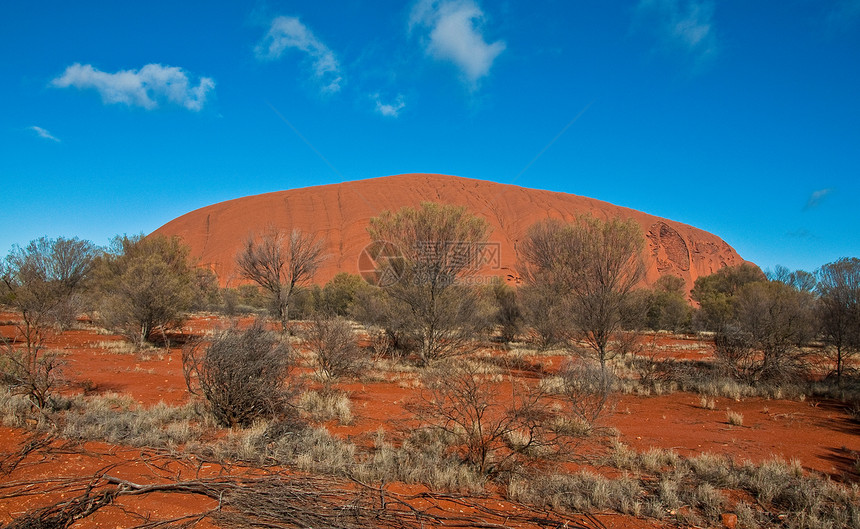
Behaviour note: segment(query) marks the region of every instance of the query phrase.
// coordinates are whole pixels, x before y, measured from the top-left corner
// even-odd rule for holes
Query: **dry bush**
[[[605,462],[626,471],[620,478],[608,478],[585,472],[514,478],[507,490],[508,495],[514,499],[563,511],[608,509],[627,514],[644,515],[663,520],[670,520],[683,526],[720,526],[722,513],[735,512],[746,527],[806,529],[821,528],[860,528],[860,491],[855,487],[844,486],[819,476],[805,474],[797,461],[789,463],[775,459],[758,465],[746,462],[739,465],[727,457],[706,454],[690,459],[682,458],[672,451],[654,450],[639,454],[617,443]],[[729,500],[738,494],[725,494],[726,490],[739,490],[753,498],[754,504]]]
[[[838,384],[841,384],[843,376],[851,367],[852,359],[860,354],[860,258],[843,258],[825,265],[817,272],[819,300],[817,311],[824,340],[831,347],[827,352],[835,364],[834,369]]]
[[[480,474],[493,476],[514,471],[534,460],[551,458],[571,450],[574,438],[566,428],[567,422],[560,420],[558,409],[552,406],[547,394],[541,390],[511,383],[509,395],[502,395],[500,385],[492,380],[496,377],[481,374],[477,363],[443,364],[425,375],[420,398],[410,406],[425,429],[439,439],[444,439],[466,464]]]
[[[290,405],[295,389],[289,382],[289,374],[293,364],[293,359],[288,344],[256,324],[246,331],[226,330],[214,336],[210,343],[196,342],[183,348],[183,366],[187,387],[192,394],[201,396],[207,401],[209,412],[219,424],[230,427],[247,426],[258,418],[273,418],[295,412]]]
[[[614,409],[617,380],[613,374],[603,369],[598,365],[585,361],[566,361],[559,372],[562,383],[559,393],[563,398],[566,413],[574,417],[582,423],[592,428],[596,427],[602,419]]]
[[[46,350],[41,342],[41,336],[36,340],[27,340],[27,345],[18,348],[13,341],[0,336],[0,376],[2,376],[2,383],[10,387],[13,392],[26,396],[29,400],[31,405],[39,409],[49,408],[54,390],[61,381],[61,368],[64,363],[57,352]]]
[[[489,296],[492,301],[491,320],[500,329],[501,339],[505,344],[515,341],[522,327],[523,321],[522,309],[518,297],[518,291],[509,285],[501,278],[495,277],[487,289]]]
[[[726,415],[726,419],[729,424],[735,426],[743,426],[743,414],[729,410],[727,410]]]
[[[714,336],[715,350],[715,360],[716,366],[722,374],[740,380],[748,381],[754,380],[757,370],[759,354],[754,350],[752,337],[749,333],[742,330],[736,325],[728,325],[725,329]]]
[[[193,405],[175,407],[160,403],[148,408],[141,407],[128,395],[107,394],[73,401],[71,409],[66,412],[62,424],[62,436],[71,439],[96,440],[135,446],[161,447],[183,444],[199,436],[200,428],[196,421],[197,415]]]
[[[303,341],[314,355],[317,374],[327,386],[338,379],[344,377],[357,375],[364,365],[364,357],[363,352],[359,347],[354,331],[350,322],[341,318],[330,318],[316,317],[302,332]]]
[[[589,216],[581,216],[574,222],[568,224],[551,218],[531,226],[520,248],[524,259],[523,273],[530,285],[543,285],[536,291],[543,296],[545,307],[557,305],[562,308],[562,316],[570,325],[577,338],[587,343],[593,356],[605,371],[607,361],[619,353],[613,342],[621,331],[639,318],[635,317],[633,289],[644,275],[644,263],[642,259],[643,236],[638,225],[631,220],[611,219],[605,221]]]
[[[313,421],[320,422],[336,419],[340,425],[346,425],[351,423],[353,418],[351,408],[351,402],[349,396],[341,392],[328,390],[319,392],[315,391],[307,391],[300,396],[297,405],[301,412],[308,415]]]
[[[570,340],[572,332],[563,303],[564,296],[553,291],[553,285],[537,284],[531,284],[520,288],[519,291],[522,307],[524,323],[526,324],[526,340],[538,349],[543,351],[567,345]]]
[[[90,242],[77,239],[48,239],[43,237],[29,243],[25,249],[15,246],[0,264],[0,302],[7,304],[21,316],[12,323],[16,333],[11,339],[0,335],[0,378],[15,391],[27,396],[35,407],[41,409],[48,406],[51,394],[59,381],[59,368],[62,363],[56,353],[47,350],[44,346],[46,337],[72,324],[82,306],[81,293],[91,273],[96,249]]]
[[[24,395],[13,392],[12,389],[0,388],[0,422],[5,426],[19,428],[24,427],[27,423],[28,419],[32,419],[32,401]]]

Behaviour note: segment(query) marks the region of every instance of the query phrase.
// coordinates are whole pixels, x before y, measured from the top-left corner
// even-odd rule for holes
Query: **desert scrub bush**
[[[611,440],[609,450],[603,462],[621,470],[631,470],[639,468],[639,454],[635,451],[615,438]]]
[[[740,486],[752,494],[755,499],[770,511],[780,513],[783,519],[784,526],[801,529],[846,527],[853,528],[860,528],[860,491],[857,486],[845,487],[819,476],[805,474],[797,461],[787,462],[780,459],[774,459],[758,465],[746,463],[737,468],[740,474]]]
[[[513,478],[507,488],[507,495],[509,499],[534,505],[548,507],[554,510],[564,510],[574,512],[587,512],[597,510],[611,510],[628,514],[637,515],[641,512],[644,492],[637,480],[628,476],[612,479],[587,471],[571,474],[552,474],[543,476],[525,475]]]
[[[313,359],[317,375],[327,387],[340,378],[357,375],[361,371],[364,364],[364,355],[359,346],[351,323],[341,318],[331,318],[315,317],[300,333],[306,345],[314,355]]]
[[[259,421],[249,428],[232,430],[224,439],[212,446],[198,445],[190,449],[206,458],[222,461],[240,461],[256,465],[291,466],[300,470],[355,479],[365,483],[383,483],[395,481],[425,484],[433,489],[474,493],[482,491],[487,478],[475,472],[450,451],[450,440],[428,430],[415,430],[397,446],[385,441],[384,435],[377,434],[374,448],[368,452],[360,451],[354,444],[333,436],[324,428],[310,428],[302,422],[286,421]]]
[[[149,408],[139,407],[130,396],[124,395],[108,394],[106,395],[75,399],[72,403],[71,409],[65,413],[61,431],[63,436],[71,439],[96,440],[133,446],[163,447],[183,444],[198,437],[202,430],[197,420],[197,414],[192,404],[174,407],[161,402]]]
[[[21,428],[27,424],[27,420],[33,417],[32,403],[27,396],[14,392],[9,388],[0,388],[0,421],[4,426]]]
[[[587,361],[566,361],[558,372],[563,383],[558,394],[564,403],[565,411],[582,422],[596,427],[603,418],[613,411],[616,398],[617,379],[612,373],[601,366]]]
[[[700,399],[700,406],[702,409],[713,410],[716,408],[716,402],[714,398],[706,396],[702,396]]]
[[[665,468],[674,468],[680,463],[681,459],[679,455],[672,449],[661,449],[652,447],[646,452],[639,454],[638,459],[641,467],[647,472],[657,472]]]
[[[424,484],[436,490],[447,490],[468,493],[482,493],[487,477],[478,473],[471,466],[463,465],[459,456],[450,450],[452,438],[443,432],[421,429],[413,430],[397,447],[387,442],[381,432],[377,434],[372,452],[356,469],[356,476],[360,481],[382,483],[394,481]]]
[[[303,393],[299,398],[297,406],[302,414],[305,415],[315,422],[323,422],[335,419],[342,425],[346,425],[351,423],[353,418],[351,408],[351,402],[348,394],[341,392],[332,390],[314,391],[310,390]]]
[[[102,349],[111,354],[120,354],[124,355],[141,354],[164,352],[164,349],[158,348],[148,343],[136,343],[125,340],[107,340],[96,342],[93,346],[97,348]]]
[[[409,407],[416,415],[421,427],[449,440],[451,450],[460,455],[464,464],[471,466],[477,473],[492,476],[513,471],[539,457],[544,460],[550,454],[568,453],[575,441],[567,432],[552,429],[561,410],[551,406],[546,394],[538,389],[512,383],[509,396],[503,394],[495,375],[482,375],[473,363],[458,363],[440,364],[425,374],[419,398],[412,402]]]
[[[198,341],[183,348],[183,367],[186,383],[190,393],[201,396],[206,400],[209,412],[218,424],[229,427],[246,426],[261,418],[274,418],[295,413],[290,404],[296,389],[289,379],[293,361],[289,345],[274,334],[265,330],[258,324],[245,331],[227,330],[213,336],[210,343]]]
[[[670,462],[662,465],[657,462],[663,454],[655,451],[638,454],[617,442],[605,462],[622,470],[634,472],[648,498],[645,504],[647,514],[659,518],[674,516],[677,521],[688,524],[707,523],[716,524],[718,515],[731,506],[722,490],[743,490],[757,501],[758,509],[746,504],[735,507],[739,518],[743,515],[747,527],[788,527],[800,529],[848,527],[855,528],[860,527],[860,490],[857,485],[846,487],[814,474],[805,474],[798,461],[786,462],[777,458],[757,465],[749,462],[738,464],[728,457],[706,454],[691,459],[670,457]]]
[[[313,428],[295,417],[289,416],[275,420],[257,420],[250,427],[232,429],[225,438],[210,446],[196,446],[191,449],[205,457],[213,457],[220,461],[237,461],[264,466],[270,465],[291,466],[301,470],[343,476],[349,476],[356,463],[357,448],[351,443],[333,436],[323,427]]]
[[[726,417],[728,424],[735,426],[743,426],[743,421],[744,419],[743,414],[729,410],[726,411]]]

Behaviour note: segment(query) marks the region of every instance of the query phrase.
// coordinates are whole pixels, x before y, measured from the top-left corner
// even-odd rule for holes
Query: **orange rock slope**
[[[710,274],[723,267],[737,265],[745,262],[732,247],[715,235],[687,225],[593,199],[564,193],[530,189],[486,181],[435,174],[407,174],[365,180],[282,191],[234,199],[195,210],[169,222],[153,233],[180,236],[191,248],[192,256],[216,273],[222,286],[234,286],[242,282],[235,271],[234,258],[249,235],[263,231],[269,225],[288,230],[295,228],[323,236],[326,241],[328,258],[313,280],[322,284],[339,272],[359,273],[359,255],[371,241],[366,231],[368,220],[384,210],[396,210],[404,206],[414,206],[426,201],[464,205],[472,212],[487,219],[492,227],[484,275],[497,275],[515,282],[518,244],[532,223],[547,217],[572,220],[579,215],[588,213],[601,218],[621,217],[634,219],[641,227],[646,240],[647,284],[666,273],[683,278],[690,289],[697,277]]]

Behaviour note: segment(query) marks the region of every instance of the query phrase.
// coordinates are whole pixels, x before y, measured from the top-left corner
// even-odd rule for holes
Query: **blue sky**
[[[745,258],[767,269],[777,264],[810,270],[843,256],[860,256],[860,0],[786,0],[779,2],[683,0],[582,0],[489,1],[485,0],[196,2],[52,2],[12,0],[0,6],[0,173],[5,199],[0,207],[0,252],[42,236],[78,236],[104,245],[113,234],[149,232],[178,215],[216,202],[258,193],[411,172],[435,172],[583,195],[690,224],[721,236]]]

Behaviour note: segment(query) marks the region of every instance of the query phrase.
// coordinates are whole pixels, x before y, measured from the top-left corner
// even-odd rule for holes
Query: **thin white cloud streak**
[[[716,54],[717,50],[717,39],[715,34],[713,18],[714,12],[714,4],[708,0],[641,0],[637,7],[637,13],[640,17],[653,20],[659,37],[666,46],[680,49],[700,60],[706,59]]]
[[[466,80],[474,87],[478,80],[488,75],[493,62],[506,48],[505,42],[500,40],[492,43],[487,43],[481,31],[481,25],[485,14],[473,0],[420,0],[412,9],[409,24],[410,32],[419,27],[425,30],[425,52],[435,59],[454,63],[462,72]]]
[[[803,209],[806,211],[813,209],[819,206],[823,201],[827,197],[833,192],[833,188],[825,188],[813,192],[808,199],[806,204]]]
[[[81,90],[96,89],[105,104],[123,104],[151,109],[157,108],[160,102],[166,101],[196,112],[202,109],[209,94],[214,90],[215,84],[213,78],[201,77],[197,85],[192,85],[187,74],[182,68],[157,64],[148,64],[137,70],[122,70],[115,73],[103,72],[88,64],[84,65],[76,63],[67,68],[63,74],[51,81],[51,85],[62,88],[73,87]]]
[[[406,106],[402,95],[398,95],[394,101],[390,103],[383,103],[378,93],[372,96],[372,97],[376,104],[376,111],[380,114],[387,117],[398,117],[400,112]]]
[[[262,61],[272,61],[280,58],[287,49],[294,48],[306,53],[313,62],[314,75],[322,84],[322,91],[332,93],[340,91],[343,81],[340,65],[334,53],[323,42],[318,39],[308,27],[295,17],[280,16],[272,20],[269,30],[255,48],[255,56]]]
[[[27,128],[34,132],[41,138],[49,140],[56,142],[61,142],[61,140],[56,137],[47,130],[41,127],[33,125]]]

